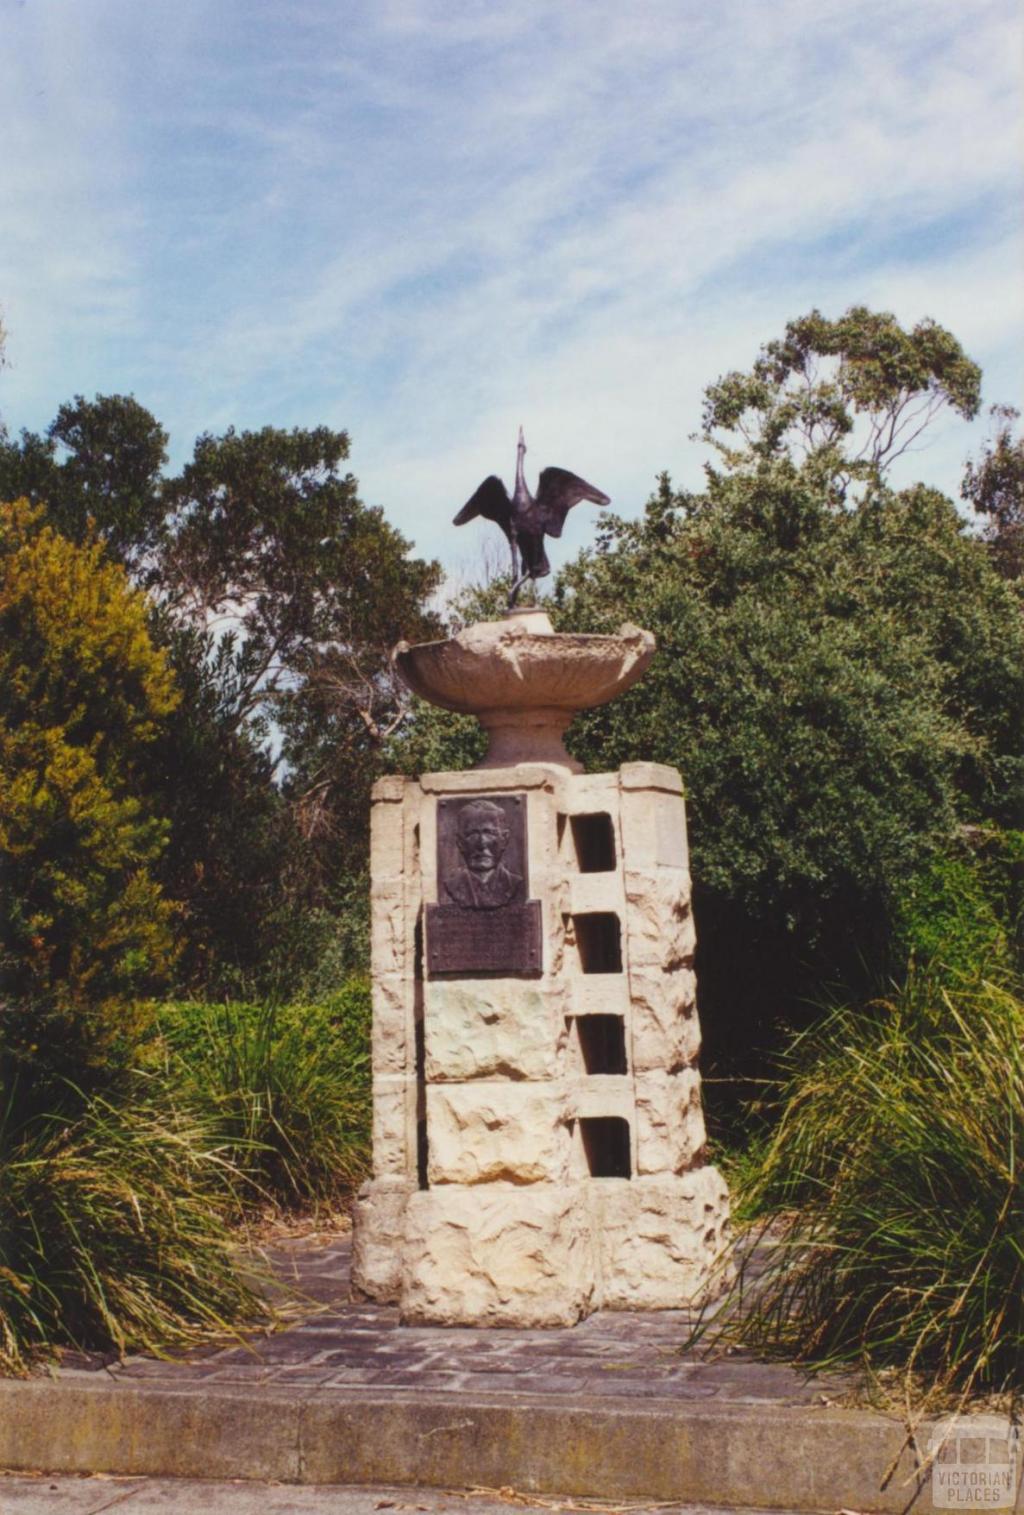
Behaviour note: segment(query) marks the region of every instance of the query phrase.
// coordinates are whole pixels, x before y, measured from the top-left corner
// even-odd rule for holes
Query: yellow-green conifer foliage
[[[0,958],[6,995],[79,1025],[81,1052],[100,1057],[106,1044],[129,1028],[130,1005],[166,979],[174,958],[173,908],[151,873],[164,841],[164,827],[136,791],[138,758],[178,702],[171,669],[147,633],[145,597],[130,587],[121,566],[105,560],[101,543],[72,544],[42,522],[41,513],[23,501],[0,507],[0,859],[4,885],[0,900]]]

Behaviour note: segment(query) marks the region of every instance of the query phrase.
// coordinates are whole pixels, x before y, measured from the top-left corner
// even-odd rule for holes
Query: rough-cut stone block
[[[618,800],[619,775],[614,773],[570,775],[564,782],[560,803],[567,814],[584,814],[595,811],[613,812]]]
[[[622,915],[624,899],[620,873],[611,871],[579,874],[571,877],[570,892],[570,906],[573,913],[611,912]]]
[[[453,772],[423,773],[419,781],[423,792],[432,794],[473,793],[524,790],[543,790],[553,794],[560,775],[536,764],[524,764],[484,770],[468,770]]]
[[[400,1294],[402,1257],[404,1249],[405,1217],[408,1199],[415,1186],[406,1178],[381,1178],[362,1185],[353,1208],[352,1283],[356,1292],[383,1303],[397,1302]]]
[[[559,979],[566,965],[567,947],[567,927],[571,920],[569,912],[569,885],[564,881],[550,889],[548,900],[542,899],[542,960],[546,977],[550,981]]]
[[[426,1079],[430,1082],[499,1078],[536,1080],[554,1078],[562,1065],[568,1032],[562,1008],[563,995],[517,980],[485,979],[466,982],[429,981],[426,987],[425,1014]]]
[[[695,1005],[696,981],[692,968],[680,968],[670,974],[633,967],[629,975],[633,1067],[638,1071],[677,1071],[695,1061],[700,1047],[700,1027]]]
[[[700,1305],[721,1295],[733,1278],[729,1257],[729,1196],[724,1180],[714,1167],[705,1166],[681,1177],[608,1180],[590,1185],[594,1227],[601,1253],[602,1303],[608,1309],[666,1309]]]
[[[670,973],[691,963],[696,943],[694,925],[689,906],[688,874],[679,870],[665,870],[654,872],[627,870],[625,875],[626,917],[629,962],[632,967],[651,968]]]
[[[406,902],[401,881],[375,882],[371,889],[371,964],[374,977],[401,974],[407,969],[407,941],[409,922],[407,918]]]
[[[572,1117],[588,1119],[604,1117],[619,1117],[632,1124],[634,1109],[634,1096],[633,1081],[631,1077],[610,1075],[597,1078],[582,1076],[567,1087],[567,1106]]]
[[[632,789],[623,791],[621,798],[622,834],[626,868],[632,869],[655,869],[665,867],[687,870],[689,866],[685,806],[683,795],[656,791]]]
[[[625,975],[583,975],[573,979],[570,986],[570,1012],[575,1015],[600,1014],[628,1015],[630,1009],[629,982]]]
[[[661,796],[657,809],[657,837],[656,862],[659,867],[673,867],[689,872],[689,856],[684,800],[673,801],[665,796]],[[689,879],[687,879],[687,896],[689,893]]]
[[[595,1288],[593,1239],[585,1196],[579,1186],[538,1185],[523,1189],[512,1185],[497,1184],[467,1189],[449,1186],[411,1194],[407,1211],[401,1301],[402,1319],[410,1323],[457,1324],[533,1327],[571,1326],[592,1308]]]
[[[619,773],[619,780],[623,790],[649,790],[662,791],[672,794],[683,794],[682,780],[678,770],[669,765],[639,761],[622,764]]]
[[[373,1163],[375,1177],[398,1174],[407,1175],[414,1169],[410,1154],[410,1132],[409,1085],[404,1077],[374,1077],[372,1107]]]
[[[556,819],[557,807],[553,791],[534,791],[527,795],[526,819],[527,825],[528,867],[531,897],[542,897],[543,891],[542,880],[553,880],[558,866],[558,832]]]
[[[428,1085],[427,1091],[428,1174],[431,1184],[477,1185],[498,1182],[528,1184],[565,1179],[569,1171],[570,1143],[562,1093],[556,1083],[517,1083],[506,1082]]]
[[[541,902],[543,952],[542,959],[544,973],[549,977],[554,973],[550,955],[556,944],[551,938],[556,929],[560,928],[562,912],[569,909],[569,885],[560,866],[552,868],[540,868],[531,862],[529,877],[530,897]]]
[[[386,775],[377,779],[374,783],[371,790],[371,797],[374,804],[390,802],[395,803],[401,803],[414,786],[413,781],[401,775]]]
[[[637,1170],[641,1174],[685,1173],[703,1153],[706,1137],[701,1101],[699,1076],[695,1069],[686,1069],[678,1073],[650,1072],[635,1075]]]
[[[392,976],[375,978],[372,993],[373,1008],[372,1023],[372,1067],[375,1075],[395,1076],[406,1072],[412,1065],[412,1054],[409,1045],[409,1029],[414,991],[413,980]]]
[[[405,870],[404,840],[405,822],[405,806],[389,796],[379,799],[373,804],[371,812],[371,875],[375,882],[400,878]]]

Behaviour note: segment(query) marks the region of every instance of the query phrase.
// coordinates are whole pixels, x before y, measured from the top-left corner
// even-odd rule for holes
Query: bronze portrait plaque
[[[529,899],[525,795],[462,795],[442,797],[438,802],[437,827],[438,904],[426,906],[427,970],[430,975],[496,973],[539,974],[542,968],[540,902]]]

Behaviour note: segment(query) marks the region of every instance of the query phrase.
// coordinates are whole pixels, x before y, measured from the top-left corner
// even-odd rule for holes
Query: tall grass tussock
[[[364,1177],[369,1165],[370,1097],[370,995],[368,982],[356,978],[321,1002],[284,1005],[245,1002],[164,1004],[158,1012],[158,1049],[168,1060],[166,1078],[218,1132],[247,1181],[247,1203],[290,1208],[337,1204]]]
[[[740,1276],[741,1305],[730,1328],[747,1345],[817,1366],[856,1362],[874,1370],[897,1366],[924,1392],[968,1394],[1024,1389],[1024,1002],[1008,985],[911,975],[900,994],[863,1009],[838,1009],[796,1042],[788,1054],[777,1123],[741,1197],[747,1213],[772,1221],[767,1269],[751,1286]]]
[[[238,1240],[230,1224],[237,1216],[237,1193],[243,1181],[215,1128],[194,1113],[174,1108],[166,1099],[140,1100],[123,1108],[92,1095],[75,1116],[42,1116],[18,1130],[11,1100],[0,1135],[0,1372],[23,1372],[34,1359],[60,1346],[155,1351],[190,1344],[234,1328],[267,1322],[268,1309],[238,1268]]]
[[[369,988],[355,979],[323,1002],[299,1005],[170,1003],[154,1007],[131,1059],[82,1089],[45,1066],[46,1046],[33,1041],[30,1058],[15,1056],[17,1017],[11,1017],[0,1045],[0,1372],[21,1373],[59,1348],[160,1352],[273,1320],[272,1312],[259,1294],[250,1244],[250,1219],[268,1208],[334,1208],[365,1174],[369,1149]]]

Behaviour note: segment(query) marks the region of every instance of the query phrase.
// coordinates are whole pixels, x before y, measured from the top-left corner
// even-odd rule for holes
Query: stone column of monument
[[[450,641],[396,649],[396,667],[414,690],[446,708],[474,712],[491,735],[488,757],[472,771],[381,779],[374,791],[372,825],[374,1170],[356,1205],[353,1278],[365,1296],[397,1303],[406,1322],[552,1326],[570,1324],[597,1308],[654,1309],[700,1304],[728,1282],[729,1201],[725,1182],[705,1158],[686,827],[682,783],[674,768],[630,762],[615,773],[583,775],[564,749],[561,735],[575,711],[611,699],[641,676],[655,649],[650,634],[625,626],[617,636],[556,635],[540,611],[514,611],[504,621],[471,627]]]

